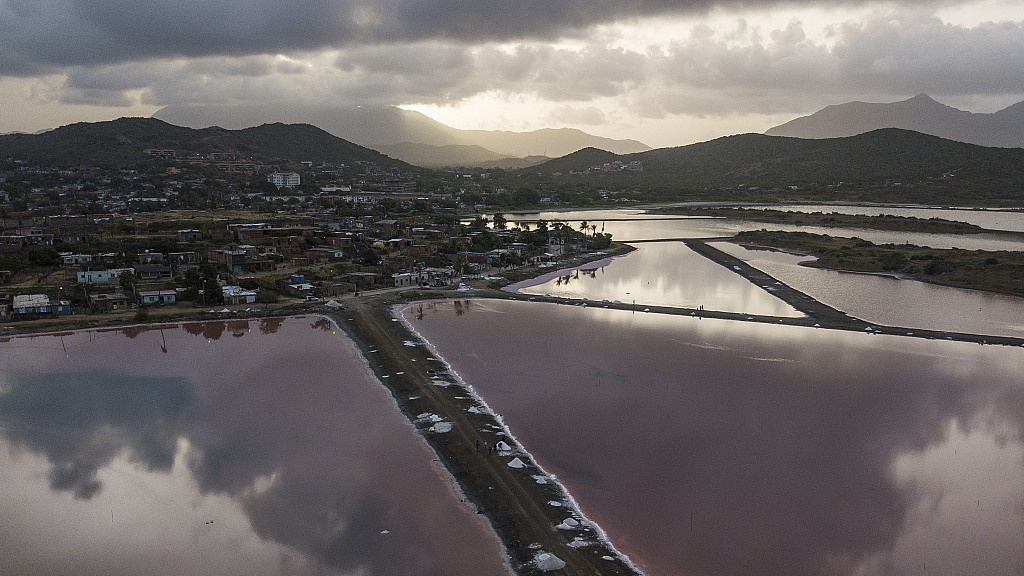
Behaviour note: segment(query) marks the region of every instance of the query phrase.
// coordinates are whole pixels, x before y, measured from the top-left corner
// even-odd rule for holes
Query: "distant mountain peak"
[[[588,146],[603,148],[622,154],[650,150],[649,146],[634,140],[621,140],[595,136],[577,129],[563,128],[519,132],[486,130],[461,130],[442,124],[421,113],[390,106],[334,107],[300,106],[284,103],[257,105],[192,105],[168,106],[156,112],[153,116],[177,125],[199,128],[221,126],[231,129],[240,129],[266,122],[307,123],[319,127],[336,136],[366,147],[398,154],[400,159],[412,161],[413,156],[430,162],[469,166],[500,159],[543,155],[552,157],[561,156]],[[492,158],[486,160],[480,149],[492,153]],[[425,146],[447,148],[430,152]],[[407,159],[399,155],[407,151],[411,154]]]
[[[813,114],[799,118],[767,130],[766,135],[816,139],[846,137],[884,128],[896,128],[915,131],[951,140],[993,147],[1024,147],[1024,101],[994,114],[971,113],[941,103],[922,93],[906,100],[890,103],[875,103],[853,102],[828,106]]]

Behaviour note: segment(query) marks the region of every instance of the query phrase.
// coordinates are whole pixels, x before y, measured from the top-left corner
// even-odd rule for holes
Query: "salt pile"
[[[545,552],[541,552],[536,555],[534,561],[538,569],[544,572],[559,570],[565,567],[566,563],[553,554]]]
[[[574,519],[570,517],[565,519],[562,523],[558,524],[556,527],[560,529],[567,530],[575,529],[579,527],[579,522]]]
[[[525,467],[525,464],[517,457],[508,463],[508,466],[513,468],[520,469]]]

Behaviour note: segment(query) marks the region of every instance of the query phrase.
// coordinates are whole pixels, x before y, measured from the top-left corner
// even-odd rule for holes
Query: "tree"
[[[61,261],[60,255],[54,247],[50,246],[38,247],[30,249],[27,254],[30,263],[37,266],[56,266],[60,265]]]
[[[502,213],[496,213],[493,218],[493,228],[503,230],[507,228],[507,220]]]
[[[118,276],[119,285],[124,289],[126,293],[130,293],[133,299],[136,297],[136,290],[137,278],[134,272],[130,270],[123,270]]]

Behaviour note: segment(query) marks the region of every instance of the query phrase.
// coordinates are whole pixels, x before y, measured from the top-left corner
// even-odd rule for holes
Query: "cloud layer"
[[[894,100],[922,92],[952,99],[951,104],[980,99],[1010,103],[1024,98],[1024,71],[1011,63],[1024,61],[1024,19],[964,25],[943,21],[936,10],[970,4],[952,1],[911,7],[850,1],[828,21],[802,19],[814,2],[761,2],[755,11],[742,1],[679,0],[656,2],[472,2],[400,1],[372,2],[317,0],[298,7],[255,0],[238,2],[157,0],[141,6],[121,0],[0,0],[0,75],[33,85],[34,98],[60,106],[157,107],[174,104],[286,101],[301,103],[456,106],[474,98],[525,99],[544,105],[544,120],[588,126],[616,116],[640,119],[804,113],[828,104],[855,99]],[[793,13],[783,24],[762,16]]]
[[[434,39],[473,44],[531,39],[550,40],[581,35],[593,25],[671,14],[700,14],[713,8],[745,6],[743,0],[640,0],[628,3],[609,0],[522,0],[500,3],[478,0],[441,1],[437,0],[308,0],[300,5],[262,0],[154,0],[144,3],[121,0],[5,0],[0,6],[0,51],[5,55],[0,73],[39,71],[55,66],[108,64],[150,58],[258,54],[316,50],[356,44],[396,44]],[[759,6],[812,4],[808,2],[765,1]]]

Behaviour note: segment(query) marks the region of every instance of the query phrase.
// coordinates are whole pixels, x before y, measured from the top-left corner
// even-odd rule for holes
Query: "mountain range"
[[[522,166],[524,157],[534,157],[534,163],[571,153],[587,147],[595,147],[622,154],[650,150],[649,146],[634,140],[619,140],[595,136],[576,129],[544,129],[527,132],[521,132],[456,129],[436,121],[421,113],[390,106],[332,107],[304,106],[278,103],[257,105],[216,104],[168,106],[157,111],[152,117],[177,125],[198,128],[217,126],[229,129],[242,129],[266,122],[305,123],[314,125],[338,137],[416,165],[427,167],[460,166]]]
[[[362,161],[407,172],[414,171],[415,167],[375,151],[346,141],[308,124],[269,124],[238,130],[228,130],[220,127],[198,129],[176,126],[155,118],[121,118],[113,121],[71,124],[40,134],[16,134],[0,136],[0,158],[10,157],[40,165],[65,167],[82,165],[119,166],[131,165],[146,158],[145,149],[167,149],[204,154],[214,152],[231,153],[240,159],[252,159],[263,162],[288,161],[296,162],[305,160],[338,164],[350,164]]]
[[[809,139],[751,134],[730,136],[696,144],[621,155],[590,147],[507,175],[520,185],[646,190],[672,197],[685,190],[703,190],[706,196],[727,199],[733,191],[756,189],[841,190],[859,191],[861,198],[895,197],[893,191],[900,190],[898,201],[927,202],[959,201],[969,203],[987,201],[1020,206],[1024,184],[1024,148],[985,147],[889,127],[845,138]],[[125,118],[107,122],[71,124],[39,135],[0,135],[0,157],[53,167],[88,165],[123,167],[151,158],[143,153],[146,148],[171,149],[196,153],[226,152],[265,163],[311,161],[351,165],[362,161],[404,172],[418,172],[414,166],[336,137],[313,125],[276,123],[238,130],[178,127],[154,118]],[[616,161],[632,166],[633,170],[616,171]]]
[[[1024,100],[995,113],[972,113],[941,104],[925,94],[920,94],[907,100],[891,103],[875,103],[853,102],[827,107],[811,115],[798,118],[767,130],[766,135],[819,139],[851,136],[883,128],[897,128],[914,131],[956,141],[992,147],[1024,147]]]
[[[907,130],[888,128],[844,138],[805,139],[754,134],[742,134],[680,147],[658,149],[626,155],[618,155],[595,149],[587,149],[529,168],[530,173],[566,177],[571,172],[586,172],[589,168],[615,162],[641,162],[642,172],[609,172],[591,170],[589,175],[571,176],[609,187],[687,188],[692,189],[747,186],[784,187],[822,186],[839,182],[873,185],[886,182],[944,181],[973,188],[988,186],[991,194],[1011,195],[1019,202],[1024,183],[1024,149],[987,147],[958,142]]]

